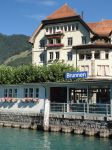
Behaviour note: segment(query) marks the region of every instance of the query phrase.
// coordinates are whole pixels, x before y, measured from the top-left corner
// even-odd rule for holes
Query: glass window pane
[[[9,89],[9,97],[12,97],[12,89]]]
[[[84,54],[82,53],[83,54],[79,53],[79,60],[83,60],[84,58]]]
[[[100,59],[100,52],[95,52],[95,59]]]
[[[16,98],[17,98],[17,89],[14,89],[13,97]]]
[[[86,59],[88,59],[88,60],[92,58],[92,54],[91,53],[87,53],[86,55]]]
[[[38,98],[39,96],[39,88],[36,88],[35,91],[35,97]]]
[[[6,89],[4,89],[4,97],[8,97],[8,90]]]
[[[33,88],[29,88],[29,97],[33,97]]]
[[[68,52],[68,60],[72,60],[72,52]]]
[[[24,90],[24,97],[28,97],[28,89],[26,87]]]

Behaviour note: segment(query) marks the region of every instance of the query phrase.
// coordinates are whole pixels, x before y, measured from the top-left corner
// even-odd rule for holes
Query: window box
[[[12,102],[12,97],[5,97],[4,100],[5,98],[5,102]]]

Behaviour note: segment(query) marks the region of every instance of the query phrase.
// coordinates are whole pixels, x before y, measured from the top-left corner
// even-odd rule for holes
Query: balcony
[[[64,44],[58,43],[56,44],[47,44],[46,46],[47,48],[51,48],[58,47],[56,48],[60,47],[64,47]]]
[[[63,31],[59,30],[55,32],[53,32],[49,33],[51,32],[46,32],[45,35],[46,36],[49,38],[54,37],[59,37],[63,35]]]

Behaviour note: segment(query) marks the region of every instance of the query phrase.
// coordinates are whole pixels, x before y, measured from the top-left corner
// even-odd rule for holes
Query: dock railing
[[[100,115],[111,116],[111,105],[109,104],[97,104],[81,103],[51,103],[50,108],[50,112],[53,113],[65,113],[80,114],[86,115],[91,114],[95,114],[93,115],[97,114],[95,115],[99,114]]]

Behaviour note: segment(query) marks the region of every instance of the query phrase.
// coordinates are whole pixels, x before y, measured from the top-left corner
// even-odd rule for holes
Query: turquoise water
[[[0,128],[0,150],[112,150],[112,139],[105,139],[101,138],[89,137],[80,136],[72,134],[56,133],[51,133],[43,132],[32,130],[17,129],[7,128]]]

